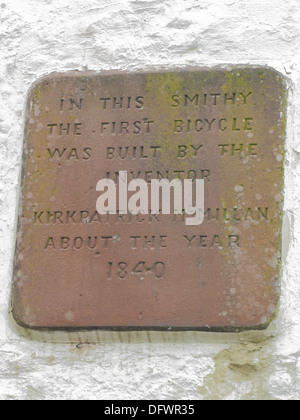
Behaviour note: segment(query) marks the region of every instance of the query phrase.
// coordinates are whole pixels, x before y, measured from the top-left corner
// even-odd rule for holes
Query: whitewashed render
[[[0,206],[0,270],[1,276],[0,303],[0,399],[269,399],[298,399],[300,395],[300,54],[300,0],[31,0],[0,0]],[[69,334],[61,333],[25,334],[17,329],[9,314],[9,303],[16,224],[16,213],[21,162],[25,98],[31,84],[40,77],[53,71],[119,69],[129,71],[181,67],[189,65],[208,66],[227,64],[269,65],[289,78],[290,88],[286,145],[282,288],[279,315],[266,331],[235,334],[192,332],[150,332]]]

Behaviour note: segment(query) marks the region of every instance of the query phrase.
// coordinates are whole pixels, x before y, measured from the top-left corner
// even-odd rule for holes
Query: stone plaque
[[[72,72],[47,76],[34,85],[28,98],[25,131],[21,193],[12,296],[12,310],[15,320],[24,327],[51,329],[189,329],[229,331],[266,327],[276,314],[281,261],[281,242],[283,170],[286,100],[286,82],[280,74],[269,68],[243,67],[226,69],[194,69],[170,72],[136,73],[117,73]],[[116,198],[116,213],[101,214],[96,203],[109,189],[97,190],[98,180],[113,180],[117,190],[120,186],[120,173],[127,174],[126,188],[133,179],[144,180],[149,188],[152,180],[188,180],[204,180],[204,203],[202,223],[190,225],[187,221],[189,217],[184,207],[180,214],[162,214],[162,201],[158,213],[152,212],[150,206],[136,214],[124,211],[124,202]],[[128,201],[140,190],[128,192]]]

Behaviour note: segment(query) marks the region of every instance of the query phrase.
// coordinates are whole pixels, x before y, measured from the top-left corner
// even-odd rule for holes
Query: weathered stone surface
[[[281,220],[286,96],[285,82],[280,74],[268,68],[234,68],[230,70],[213,69],[141,74],[101,74],[73,72],[66,74],[53,74],[38,82],[32,89],[28,100],[25,135],[21,195],[12,298],[13,314],[19,324],[34,328],[154,328],[233,330],[239,328],[257,328],[266,326],[276,312],[281,255]],[[130,180],[134,177],[146,179],[161,177],[199,178],[205,180],[205,218],[201,226],[186,226],[183,215],[120,215],[100,216],[96,213],[97,181],[106,177],[115,178],[115,172],[127,170]]]

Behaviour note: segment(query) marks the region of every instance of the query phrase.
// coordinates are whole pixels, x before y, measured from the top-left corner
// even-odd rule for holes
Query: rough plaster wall
[[[0,143],[0,269],[1,277],[0,302],[0,399],[50,399],[127,398],[148,399],[152,398],[199,399],[298,399],[300,395],[300,283],[299,278],[300,256],[300,57],[300,0],[40,0],[0,0]],[[189,65],[213,65],[220,63],[264,64],[272,66],[290,78],[289,116],[286,148],[284,254],[281,304],[278,317],[266,332],[251,332],[240,334],[184,333],[139,333],[59,334],[27,335],[17,330],[8,315],[15,222],[22,143],[22,128],[25,97],[29,87],[37,78],[52,71],[62,71],[72,69],[103,69],[144,70],[161,66],[168,68]]]

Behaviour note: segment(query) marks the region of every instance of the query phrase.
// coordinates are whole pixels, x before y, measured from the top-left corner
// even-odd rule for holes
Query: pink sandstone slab
[[[117,73],[72,72],[64,74],[52,74],[38,81],[31,89],[27,103],[20,204],[12,294],[12,312],[17,323],[28,328],[59,329],[154,329],[231,331],[266,327],[275,315],[278,301],[281,260],[281,239],[284,147],[286,100],[286,82],[280,74],[270,68],[243,67],[228,69],[193,69],[147,73]],[[117,179],[118,171],[128,171],[128,181],[139,177],[149,183],[153,178],[204,179],[205,207],[203,224],[188,227],[185,215],[123,214],[101,215],[96,212],[96,202],[100,194],[96,189],[97,182],[104,178]]]

